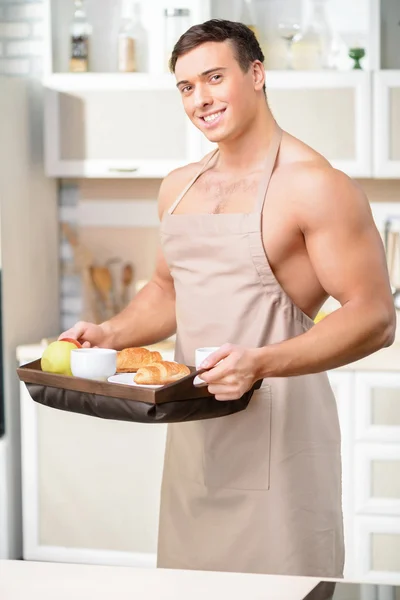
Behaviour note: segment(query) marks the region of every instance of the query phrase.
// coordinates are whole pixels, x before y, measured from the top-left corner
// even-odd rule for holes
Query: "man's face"
[[[178,58],[175,69],[175,74],[178,88],[181,94],[185,112],[197,128],[201,130],[211,142],[217,143],[233,139],[243,131],[254,116],[256,108],[257,95],[255,91],[252,67],[245,74],[241,69],[234,55],[234,49],[230,42],[207,42],[197,47],[186,54]]]

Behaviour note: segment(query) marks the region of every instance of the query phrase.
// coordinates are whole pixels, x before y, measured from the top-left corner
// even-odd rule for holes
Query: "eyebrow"
[[[228,68],[224,67],[215,67],[217,68],[212,68],[205,71],[200,74],[200,77],[204,77],[216,71],[224,71]],[[176,85],[176,87],[178,87],[183,84],[187,84],[191,82],[187,80],[180,80]]]

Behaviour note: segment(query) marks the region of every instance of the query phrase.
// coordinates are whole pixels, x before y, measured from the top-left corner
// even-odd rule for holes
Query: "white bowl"
[[[98,380],[105,380],[116,373],[117,351],[113,349],[97,348],[78,348],[72,350],[70,357],[72,374],[77,377]]]

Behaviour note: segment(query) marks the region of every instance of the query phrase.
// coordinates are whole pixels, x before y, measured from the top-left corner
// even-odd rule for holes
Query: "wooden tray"
[[[204,371],[190,367],[191,373],[178,381],[158,388],[145,388],[115,383],[47,373],[41,370],[40,359],[17,368],[18,377],[26,384],[33,401],[57,409],[110,419],[150,423],[155,422],[177,422],[213,418],[235,413],[246,408],[254,391],[261,386],[261,379],[239,399],[230,401],[218,401],[208,390],[207,386],[193,386],[193,379]]]

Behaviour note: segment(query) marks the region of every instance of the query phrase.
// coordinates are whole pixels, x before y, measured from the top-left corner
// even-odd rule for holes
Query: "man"
[[[362,189],[311,148],[278,127],[270,111],[265,94],[264,58],[254,34],[242,24],[213,20],[187,30],[174,47],[171,63],[186,114],[208,139],[218,144],[217,150],[200,161],[170,173],[162,183],[159,196],[162,244],[153,278],[122,313],[100,325],[79,322],[65,334],[93,345],[120,348],[154,343],[177,331],[176,359],[193,366],[196,346],[220,346],[207,362],[208,370],[202,377],[220,401],[238,398],[258,379],[264,380],[245,411],[224,418],[170,425],[168,432],[162,490],[158,563],[160,567],[342,577],[344,554],[341,505],[340,434],[335,401],[325,372],[387,347],[394,341],[395,317],[383,247]],[[339,300],[342,307],[314,326],[313,319],[329,294]]]

